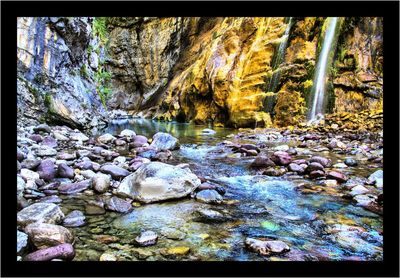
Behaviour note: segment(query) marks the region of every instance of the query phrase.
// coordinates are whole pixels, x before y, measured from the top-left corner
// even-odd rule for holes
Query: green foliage
[[[107,71],[102,68],[97,72],[96,72],[94,76],[96,84],[96,89],[102,103],[105,108],[106,108],[106,102],[111,96],[112,92],[109,84],[112,77],[112,73]]]
[[[99,37],[101,45],[102,44],[106,44],[108,40],[108,32],[106,24],[107,17],[95,17],[93,21],[93,34]]]
[[[84,65],[83,63],[80,69],[80,75],[85,78],[88,79],[89,77],[86,67],[85,63]]]

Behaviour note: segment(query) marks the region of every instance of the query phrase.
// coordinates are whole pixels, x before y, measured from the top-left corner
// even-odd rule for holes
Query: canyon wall
[[[276,69],[272,69],[272,63],[285,32],[288,21],[282,18],[167,18],[117,19],[109,20],[109,25],[111,41],[109,62],[111,70],[114,74],[114,96],[109,105],[157,119],[187,121],[239,127],[270,126],[274,125],[281,126],[293,125],[305,120],[309,100],[308,95],[313,83],[315,66],[321,46],[325,18],[293,18],[293,26],[290,31],[283,61]],[[329,97],[328,113],[382,108],[382,65],[383,61],[382,42],[382,18],[342,18],[338,44],[334,53],[334,63],[329,75],[328,93]],[[279,72],[280,77],[275,92],[267,92],[274,72]]]
[[[97,38],[93,35],[91,18],[40,18],[26,17],[17,19],[17,121],[32,124],[40,122],[60,123],[79,128],[86,128],[104,123],[107,119],[107,115],[99,97],[94,79],[95,74],[99,67],[99,55],[94,51],[100,47]]]
[[[162,120],[171,120],[236,127],[262,127],[295,125],[306,120],[310,91],[312,87],[315,68],[322,45],[326,17],[294,17],[290,19],[282,17],[259,18],[255,17],[188,17],[160,18],[146,17],[114,18],[104,18],[103,40],[96,30],[93,18],[18,18],[18,81],[18,112],[25,121],[45,121],[62,122],[75,127],[87,127],[94,126],[107,120],[106,110],[121,109],[129,113]],[[381,110],[383,97],[383,18],[341,18],[337,46],[331,54],[333,63],[329,70],[327,90],[328,100],[327,113],[360,112],[364,110]],[[279,53],[279,46],[286,39],[284,53]],[[106,85],[100,79],[107,75],[110,82]],[[283,54],[282,61],[276,65],[277,56]],[[293,24],[285,37],[289,21]],[[271,87],[274,78],[278,81]]]

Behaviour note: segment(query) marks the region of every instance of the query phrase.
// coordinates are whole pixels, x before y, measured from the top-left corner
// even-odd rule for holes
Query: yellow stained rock
[[[210,237],[210,235],[208,234],[199,234],[199,237],[204,240]]]
[[[168,255],[185,255],[189,253],[190,252],[190,248],[185,246],[179,246],[177,247],[173,247],[168,249],[163,252],[163,254]]]

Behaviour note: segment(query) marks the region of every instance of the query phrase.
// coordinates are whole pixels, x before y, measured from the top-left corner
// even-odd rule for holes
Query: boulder
[[[313,156],[310,160],[309,162],[312,163],[312,162],[316,162],[320,164],[324,167],[330,167],[332,165],[332,161],[329,159],[324,157],[318,156]]]
[[[60,185],[58,188],[59,193],[62,194],[66,195],[73,194],[84,191],[84,190],[88,189],[91,185],[91,180],[83,180],[83,181],[75,183],[68,183]]]
[[[285,174],[286,173],[286,169],[282,168],[275,168],[271,167],[267,169],[261,174],[269,176],[281,176]]]
[[[44,137],[41,143],[41,145],[51,148],[54,148],[58,146],[57,141],[51,136],[47,136],[45,137]]]
[[[340,183],[346,182],[348,179],[343,173],[336,171],[330,171],[329,173],[328,171],[327,178],[331,179],[335,179],[336,180]]]
[[[383,187],[383,170],[378,170],[376,171],[368,177],[368,183],[373,184],[374,184],[379,188]]]
[[[251,238],[246,238],[245,242],[245,246],[249,249],[262,255],[267,255],[278,254],[290,251],[290,247],[285,243],[283,241],[275,240],[259,240]]]
[[[250,166],[253,167],[258,168],[267,167],[271,167],[275,166],[275,164],[270,158],[266,156],[260,155],[261,156],[257,156],[253,162],[252,162]]]
[[[80,132],[74,132],[76,133],[71,133],[70,135],[70,139],[74,141],[80,141],[84,142],[89,140],[89,138],[87,136]]]
[[[64,218],[63,225],[67,227],[79,227],[85,225],[85,219],[86,219],[84,215],[81,211],[77,210],[75,210],[71,212]]]
[[[28,235],[33,244],[39,249],[47,248],[50,247],[65,243],[74,243],[74,237],[69,230],[61,226],[52,224],[40,223],[33,223],[26,226],[24,230]]]
[[[123,130],[120,134],[121,137],[132,137],[136,136],[136,133],[132,130],[127,129]]]
[[[142,147],[144,145],[148,143],[148,139],[144,136],[140,135],[136,135],[134,138],[134,139],[130,146],[134,147],[134,148],[138,147]]]
[[[65,217],[59,206],[52,203],[35,203],[23,209],[17,213],[17,224],[23,227],[32,223],[37,222],[47,223],[52,224],[56,224],[61,222]]]
[[[110,185],[110,178],[108,175],[100,173],[97,173],[92,179],[92,185],[93,189],[99,193],[103,193],[107,191]]]
[[[41,157],[50,156],[54,156],[58,153],[57,152],[55,149],[48,147],[43,146],[39,148],[36,152],[37,155]]]
[[[35,252],[29,254],[22,259],[25,261],[49,261],[55,259],[72,260],[75,256],[75,251],[72,245],[67,243],[68,244],[62,244],[52,247],[44,249],[39,250]]]
[[[307,166],[306,170],[307,172],[318,171],[323,171],[324,169],[324,168],[320,163],[316,162],[312,162]]]
[[[200,179],[188,169],[183,169],[179,167],[166,164],[159,162],[151,162],[142,165],[136,172],[123,179],[117,190],[117,194],[123,196],[127,196],[133,199],[141,202],[148,203],[164,200],[184,197],[192,193],[201,183]]]
[[[364,194],[368,192],[369,192],[369,190],[365,188],[365,187],[361,185],[356,185],[358,186],[353,187],[350,193],[350,195],[354,196]]]
[[[38,173],[40,178],[46,181],[49,181],[55,178],[57,172],[55,168],[55,165],[52,160],[48,159],[45,159],[44,161],[43,159],[37,169],[37,173]]]
[[[348,166],[357,166],[358,164],[358,163],[355,159],[351,158],[346,158],[344,161],[344,163]]]
[[[62,178],[66,178],[73,179],[75,175],[74,169],[70,167],[66,164],[64,163],[62,163],[58,165],[58,171],[57,169],[58,175],[58,176]]]
[[[39,124],[39,125],[33,128],[33,131],[37,133],[40,132],[52,133],[51,132],[51,131],[50,127],[46,124]]]
[[[221,213],[217,211],[209,209],[197,209],[199,210],[195,211],[195,215],[196,221],[203,222],[223,222],[228,220],[228,218],[226,217]]]
[[[115,196],[111,198],[106,200],[105,203],[105,208],[109,210],[118,212],[123,213],[125,213],[131,210],[132,208],[132,207],[131,203]]]
[[[130,173],[129,171],[118,166],[111,164],[106,164],[101,166],[100,171],[103,173],[111,175],[114,179],[118,180],[125,177],[129,175]]]
[[[290,164],[292,160],[292,158],[287,152],[281,151],[277,151],[271,156],[271,160],[277,165],[282,165],[282,166]]]
[[[72,160],[76,159],[76,153],[74,152],[72,153],[61,153],[57,155],[57,159],[62,160]]]
[[[104,144],[110,143],[116,139],[114,136],[108,133],[102,135],[97,138],[97,141]]]
[[[179,149],[180,145],[178,141],[178,139],[167,133],[159,132],[153,136],[153,140],[150,146],[159,151],[168,150],[174,150]]]
[[[196,194],[195,199],[199,201],[204,203],[215,204],[220,204],[223,200],[222,196],[215,190],[211,189],[207,189],[201,191]]]
[[[25,251],[28,244],[28,235],[25,233],[18,230],[17,231],[17,254],[21,254]]]
[[[25,160],[21,162],[21,168],[27,168],[25,169],[35,170],[40,164],[41,160],[35,159],[25,159]]]
[[[28,169],[21,169],[20,175],[26,180],[33,180],[33,181],[40,178],[39,174]]]
[[[146,231],[144,232],[143,232],[138,236],[135,239],[135,243],[140,246],[144,247],[145,246],[149,246],[157,244],[158,236],[155,232],[151,231]]]
[[[290,163],[288,167],[289,171],[295,172],[299,174],[301,174],[305,172],[305,169],[299,165],[294,163]]]
[[[320,170],[315,170],[311,172],[310,173],[309,175],[311,179],[315,179],[317,178],[324,177],[325,175],[324,171]]]
[[[18,147],[17,152],[17,161],[22,162],[26,157],[26,156]]]

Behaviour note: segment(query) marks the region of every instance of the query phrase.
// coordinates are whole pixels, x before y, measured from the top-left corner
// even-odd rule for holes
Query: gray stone
[[[77,210],[75,210],[66,215],[66,216],[63,222],[63,225],[67,227],[78,227],[82,226],[86,224],[85,221],[86,219],[84,215],[81,211]]]
[[[130,172],[118,166],[110,164],[105,164],[107,165],[103,165],[100,169],[100,171],[106,174],[110,174],[113,178],[118,180],[127,176],[131,173]]]
[[[209,189],[205,190],[203,190],[197,193],[195,197],[196,199],[197,200],[204,203],[215,204],[220,204],[223,200],[222,196],[215,190]]]
[[[25,168],[27,169],[34,170],[39,166],[41,161],[36,159],[25,159],[25,160],[21,162],[21,168]]]
[[[48,159],[45,159],[44,161],[43,159],[37,169],[37,173],[38,173],[40,178],[46,181],[49,181],[55,178],[57,170],[56,172],[55,166],[52,160]]]
[[[125,137],[132,137],[136,136],[136,133],[132,130],[127,129],[123,130],[120,134],[120,136]]]
[[[28,236],[27,234],[22,232],[18,230],[17,231],[17,254],[21,254],[25,251],[28,244]]]
[[[51,133],[51,131],[50,127],[46,124],[40,124],[38,125],[32,129],[36,132],[44,132]]]
[[[25,179],[28,180],[33,180],[33,181],[40,178],[39,174],[28,169],[21,169],[20,175]]]
[[[290,247],[285,243],[282,241],[277,240],[269,241],[259,240],[251,238],[246,238],[245,243],[246,247],[252,251],[256,252],[262,255],[268,255],[277,254],[290,251]]]
[[[89,180],[83,180],[83,181],[75,183],[69,183],[63,184],[58,187],[58,191],[62,194],[67,195],[71,194],[75,194],[79,192],[81,192],[87,189],[91,186],[91,181]]]
[[[105,201],[105,208],[109,210],[118,212],[125,213],[131,210],[132,209],[132,205],[129,202],[115,196]]]
[[[136,172],[123,179],[117,190],[116,194],[123,196],[127,196],[133,199],[141,202],[148,203],[164,200],[184,197],[192,193],[201,183],[200,179],[188,169],[182,169],[178,167],[158,162],[151,162],[142,165]]]
[[[110,143],[116,139],[114,136],[108,133],[102,135],[97,138],[97,141],[104,144]]]
[[[33,244],[39,249],[43,249],[65,243],[74,243],[74,237],[69,230],[61,226],[52,224],[42,223],[33,223],[26,226],[24,230],[28,235]]]
[[[54,138],[50,136],[45,136],[47,137],[44,137],[41,143],[41,145],[46,146],[50,148],[54,148],[58,146],[57,142]]]
[[[174,150],[179,149],[180,145],[178,141],[178,139],[167,133],[159,132],[153,136],[153,140],[150,146],[159,151],[168,150]]]
[[[108,175],[99,173],[95,175],[92,180],[93,183],[92,184],[94,190],[100,193],[103,193],[107,191],[110,185],[110,178]]]
[[[151,231],[147,231],[143,232],[138,236],[135,239],[135,243],[140,246],[148,246],[155,245],[157,242],[158,236],[155,232]]]
[[[52,224],[56,224],[61,222],[65,216],[64,215],[59,206],[52,203],[35,203],[23,209],[17,213],[17,224],[23,227],[29,224],[36,222],[40,222]]]
[[[74,170],[74,169],[70,167],[66,164],[64,163],[62,163],[58,165],[58,176],[62,178],[66,178],[73,179],[75,175]]]

